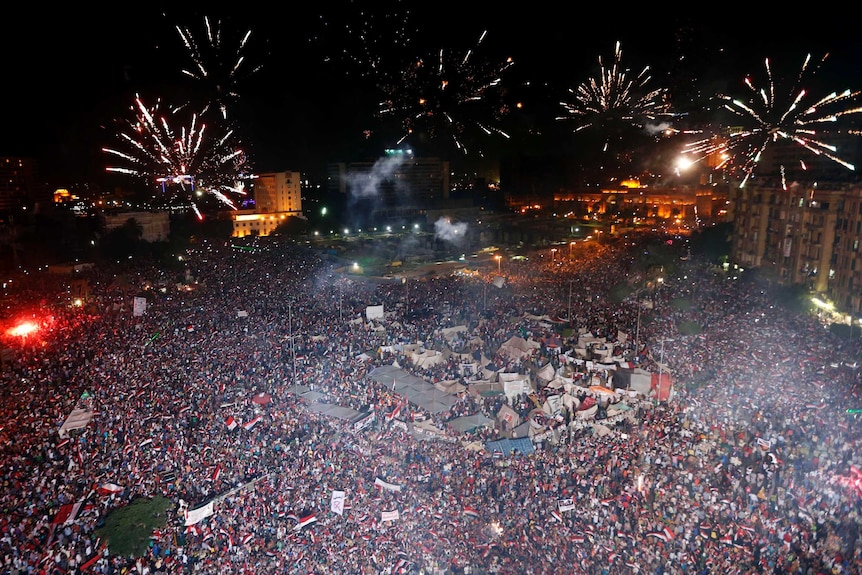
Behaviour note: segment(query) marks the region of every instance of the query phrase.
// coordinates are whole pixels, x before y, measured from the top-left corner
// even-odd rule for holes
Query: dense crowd
[[[16,356],[4,362],[0,465],[0,572],[7,574],[239,574],[550,573],[621,574],[861,573],[859,506],[862,481],[856,409],[862,407],[859,341],[838,340],[814,317],[791,314],[770,299],[770,293],[690,258],[650,296],[652,311],[609,297],[613,286],[638,279],[626,246],[600,246],[566,260],[507,262],[505,284],[492,282],[497,266],[478,275],[427,275],[404,282],[372,281],[339,273],[339,263],[307,248],[259,239],[251,250],[207,241],[188,250],[180,270],[147,265],[87,271],[84,307],[69,306],[69,279],[60,276],[27,282],[6,297],[6,309],[27,310],[43,329],[4,343]],[[501,434],[495,424],[460,433],[445,425],[459,416],[481,413],[493,421],[504,405],[526,418],[547,396],[559,393],[534,375],[549,362],[560,370],[579,330],[614,341],[615,354],[646,370],[667,369],[674,377],[674,393],[668,401],[618,392],[613,400],[630,404],[632,410],[599,433],[589,425],[574,426],[577,406],[568,406],[551,423],[567,431],[528,454],[497,455],[474,447]],[[461,324],[468,328],[454,351],[486,359],[499,371],[526,374],[535,392],[516,396],[475,394],[455,359],[426,367],[413,366],[401,347],[415,343],[440,351],[454,344],[442,330]],[[137,499],[165,495],[174,505],[143,557],[120,557],[96,533],[108,513]],[[369,375],[378,367],[395,363],[432,383],[458,379],[465,389],[448,412],[427,413]],[[543,344],[527,359],[501,355],[500,345],[516,334],[544,342],[555,330],[532,318],[565,316],[574,330],[555,350]],[[376,415],[363,429],[314,409],[298,388],[315,390],[318,401]],[[76,407],[93,414],[87,425],[61,433],[61,427]],[[433,440],[410,432],[417,419],[436,425],[448,436]],[[591,379],[583,362],[569,374],[574,382]],[[369,321],[367,307],[384,305],[385,319]],[[213,512],[192,523],[186,514],[209,505]],[[343,508],[332,507],[333,492],[344,492]],[[694,323],[703,328],[692,336],[679,326]],[[146,298],[146,308],[135,314],[135,296]]]

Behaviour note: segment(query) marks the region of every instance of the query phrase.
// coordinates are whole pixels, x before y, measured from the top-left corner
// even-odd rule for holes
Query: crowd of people
[[[3,340],[15,356],[4,359],[0,465],[0,573],[7,574],[394,574],[398,573],[605,574],[845,574],[862,572],[862,540],[859,532],[862,467],[857,410],[862,408],[859,340],[838,340],[818,319],[776,306],[769,290],[730,276],[693,257],[680,260],[678,272],[649,294],[651,310],[638,309],[642,302],[609,297],[613,286],[635,280],[630,245],[602,246],[554,262],[536,258],[471,275],[429,275],[404,282],[376,281],[339,272],[339,263],[314,250],[260,237],[243,250],[228,242],[203,241],[187,251],[181,270],[149,264],[86,271],[81,308],[70,304],[70,278],[50,275],[9,285],[4,304],[9,323],[25,312],[40,330]],[[446,426],[455,417],[481,412],[493,422],[504,405],[525,418],[542,399],[559,392],[534,375],[549,362],[562,369],[562,357],[581,331],[615,342],[615,353],[646,371],[666,370],[674,376],[673,396],[664,401],[620,391],[613,400],[637,406],[603,433],[588,425],[574,426],[576,405],[555,420],[567,429],[563,440],[538,444],[533,452],[492,453],[474,446],[503,433],[496,423],[463,433]],[[471,393],[475,375],[464,375],[455,360],[414,367],[405,353],[380,351],[417,343],[438,351],[453,343],[441,331],[458,324],[468,327],[456,351],[487,359],[497,371],[526,374],[535,391],[514,396]],[[142,556],[119,556],[98,533],[108,514],[134,500],[164,496],[174,505]],[[431,383],[458,379],[464,387],[450,411],[428,413],[370,375],[377,367],[395,363]],[[540,342],[555,331],[532,317],[560,315],[568,320],[560,348],[539,347],[529,358],[500,354],[500,345],[516,334]],[[319,412],[298,388],[315,390],[317,401],[375,416],[361,425]],[[412,422],[421,419],[440,427],[446,438],[411,433]],[[92,416],[80,428],[63,428],[76,408]],[[384,319],[368,320],[369,305],[386,309]],[[701,326],[695,334],[679,331],[682,324]]]

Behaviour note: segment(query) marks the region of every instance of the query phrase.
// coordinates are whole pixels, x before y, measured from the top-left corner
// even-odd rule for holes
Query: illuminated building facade
[[[132,218],[140,228],[142,240],[149,242],[163,242],[169,240],[170,232],[169,212],[165,211],[106,211],[99,214],[102,226],[106,233],[123,226]]]
[[[744,267],[761,267],[772,270],[779,281],[788,284],[802,284],[817,293],[826,295],[834,304],[849,313],[858,314],[862,309],[862,188],[852,185],[836,186],[829,189],[794,185],[788,190],[770,187],[744,187],[731,190],[729,198],[734,229],[731,252],[734,262]]]
[[[252,190],[255,207],[251,210],[239,210],[231,213],[233,225],[232,237],[242,237],[251,235],[262,236],[270,235],[281,224],[289,217],[304,217],[302,210],[301,185],[301,172],[287,171],[281,172],[258,174],[253,181]]]

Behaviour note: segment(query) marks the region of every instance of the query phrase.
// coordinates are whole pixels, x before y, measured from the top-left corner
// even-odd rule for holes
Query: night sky
[[[495,121],[510,138],[462,132],[466,153],[458,148],[440,113],[434,119],[441,127],[436,134],[412,134],[408,142],[420,152],[454,158],[491,158],[528,151],[541,153],[564,148],[576,151],[584,143],[573,132],[573,123],[556,120],[570,89],[598,74],[598,57],[610,65],[617,41],[623,49],[622,62],[632,77],[648,66],[651,88],[668,87],[674,108],[685,113],[681,118],[711,113],[710,97],[719,91],[745,94],[744,76],[762,73],[768,57],[776,75],[797,73],[807,53],[818,59],[829,53],[819,80],[838,90],[862,87],[862,41],[853,39],[852,19],[826,13],[773,15],[756,20],[742,13],[657,14],[653,11],[622,9],[620,4],[564,11],[551,2],[524,3],[520,10],[458,10],[465,4],[389,2],[364,2],[377,10],[367,38],[360,37],[362,2],[322,3],[288,12],[265,8],[229,12],[164,12],[146,4],[93,13],[71,7],[17,6],[0,21],[0,51],[4,63],[0,102],[0,155],[38,157],[44,175],[56,185],[103,178],[106,166],[117,163],[100,150],[115,143],[118,119],[127,118],[135,94],[166,103],[200,102],[216,90],[181,73],[193,63],[174,26],[180,25],[204,40],[204,15],[222,32],[223,54],[233,55],[246,31],[253,31],[241,52],[245,59],[235,78],[236,99],[226,96],[231,124],[258,171],[285,170],[314,171],[327,162],[371,157],[403,136],[400,121],[410,110],[384,118],[377,114],[385,81],[397,91],[405,62],[419,54],[430,63],[442,48],[448,56],[471,53],[471,63],[493,69],[511,57],[513,62],[501,76],[507,108],[476,105],[461,112],[489,125]]]

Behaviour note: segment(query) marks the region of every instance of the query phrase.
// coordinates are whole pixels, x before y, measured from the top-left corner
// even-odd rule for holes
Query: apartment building
[[[250,235],[265,236],[269,235],[289,217],[304,217],[302,211],[301,182],[301,173],[296,171],[286,171],[260,174],[253,179],[251,189],[255,207],[250,210],[238,210],[231,213],[233,225],[232,237],[242,237]]]
[[[849,314],[858,315],[862,312],[862,250],[859,243],[862,238],[862,187],[854,184],[810,185],[794,184],[788,188],[759,186],[736,188],[729,191],[729,216],[734,226],[731,253],[734,262],[744,267],[760,267],[771,269],[779,280],[788,284],[801,284],[831,300],[836,307]]]

